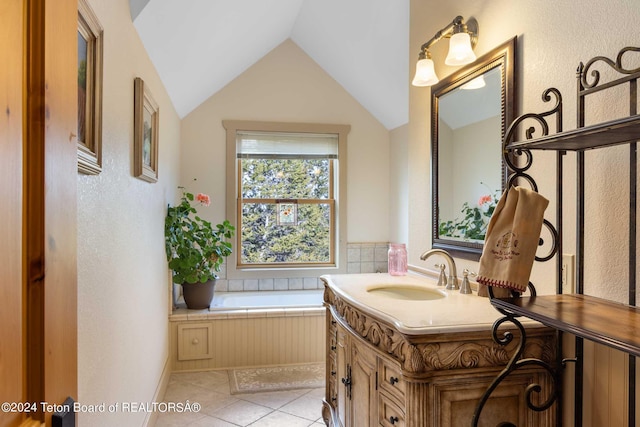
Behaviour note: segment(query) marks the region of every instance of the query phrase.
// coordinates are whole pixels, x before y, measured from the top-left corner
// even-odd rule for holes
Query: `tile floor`
[[[155,426],[160,427],[186,426],[193,427],[227,427],[241,426],[264,427],[309,427],[324,426],[321,416],[322,399],[324,395],[324,388],[230,395],[228,371],[208,371],[204,372],[172,373],[164,399],[165,402],[198,402],[202,407],[199,412],[169,413],[160,413]]]

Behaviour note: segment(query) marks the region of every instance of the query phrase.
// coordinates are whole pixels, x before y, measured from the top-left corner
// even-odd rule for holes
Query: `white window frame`
[[[350,125],[270,122],[225,120],[222,123],[226,131],[226,216],[233,224],[238,220],[238,162],[236,149],[237,143],[237,133],[242,131],[251,132],[313,133],[318,134],[338,134],[338,155],[337,166],[334,175],[336,181],[335,190],[335,213],[334,222],[335,230],[334,265],[324,266],[297,266],[289,264],[285,266],[278,265],[268,266],[239,266],[238,260],[240,249],[238,245],[240,231],[236,226],[238,238],[234,242],[234,250],[232,255],[227,258],[227,279],[245,279],[265,277],[265,272],[269,272],[269,277],[311,277],[327,274],[347,273],[347,216],[346,212],[347,200],[346,166],[347,162],[347,136],[350,130]]]

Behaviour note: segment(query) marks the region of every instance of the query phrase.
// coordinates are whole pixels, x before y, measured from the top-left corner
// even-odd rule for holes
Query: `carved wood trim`
[[[411,338],[397,331],[385,323],[366,314],[349,304],[325,286],[324,301],[331,308],[333,313],[346,327],[379,350],[399,362],[406,373],[417,374],[443,370],[494,367],[506,365],[513,354],[517,340],[507,346],[502,346],[492,341],[490,331],[473,334],[467,334],[466,341],[443,342],[435,337],[432,343],[424,336],[419,337],[421,342],[412,342]],[[551,364],[555,362],[555,337],[552,331],[543,330],[543,333],[527,337],[527,343],[523,356],[537,358]]]

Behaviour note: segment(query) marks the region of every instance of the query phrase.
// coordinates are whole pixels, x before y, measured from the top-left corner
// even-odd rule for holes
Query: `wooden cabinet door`
[[[352,389],[351,402],[351,426],[377,426],[377,420],[376,372],[376,356],[367,346],[363,345],[362,346],[352,345],[351,356],[351,385]]]
[[[531,427],[550,426],[554,425],[554,408],[543,412],[537,412],[529,409],[526,404],[525,389],[531,384],[540,384],[544,390],[550,390],[549,378],[544,374],[530,370],[524,369],[513,373],[503,381],[490,397],[483,410],[479,422],[479,426],[496,426],[503,422],[509,422],[521,427]],[[433,417],[431,425],[441,427],[454,427],[470,425],[477,403],[494,377],[492,374],[484,376],[472,376],[458,375],[440,378],[431,384],[432,396],[429,412]],[[533,393],[535,399],[540,397]]]
[[[350,391],[349,386],[344,383],[351,379],[347,368],[349,362],[348,357],[349,353],[348,349],[349,345],[349,338],[348,334],[344,328],[338,325],[337,330],[336,368],[337,376],[337,394],[336,411],[338,416],[338,420],[341,427],[347,426],[347,414],[349,399],[348,392]]]

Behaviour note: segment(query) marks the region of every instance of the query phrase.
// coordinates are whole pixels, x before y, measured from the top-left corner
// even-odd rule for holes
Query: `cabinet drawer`
[[[400,401],[404,401],[406,390],[406,383],[404,380],[399,366],[393,362],[379,358],[378,361],[379,383],[379,388],[387,392],[391,395],[395,397]]]
[[[405,427],[404,411],[388,397],[384,392],[380,392],[378,402],[379,426],[388,427]]]
[[[192,360],[209,359],[213,357],[213,332],[211,323],[187,323],[183,324],[179,324],[177,328],[178,356],[178,360],[182,361],[187,360]]]

